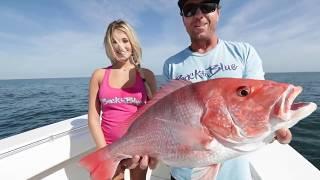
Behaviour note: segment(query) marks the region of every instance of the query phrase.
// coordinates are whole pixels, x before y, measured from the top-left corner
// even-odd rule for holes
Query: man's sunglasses
[[[181,16],[188,17],[194,16],[196,13],[198,8],[200,8],[201,12],[205,14],[207,14],[211,12],[213,12],[218,8],[218,4],[214,3],[201,3],[193,4],[195,3],[191,3],[186,5],[182,8],[182,9],[180,13]]]

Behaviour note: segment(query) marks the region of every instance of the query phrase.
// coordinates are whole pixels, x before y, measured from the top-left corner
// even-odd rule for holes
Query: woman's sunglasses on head
[[[200,9],[203,14],[207,14],[211,12],[213,12],[218,8],[218,4],[214,3],[200,3],[194,4],[196,3],[192,3],[185,5],[182,9],[180,13],[181,16],[188,17],[194,16],[196,13],[198,8]]]

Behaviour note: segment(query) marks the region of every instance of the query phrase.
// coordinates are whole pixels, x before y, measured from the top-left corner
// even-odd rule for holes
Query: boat
[[[26,179],[35,180],[41,179],[52,180],[86,180],[90,179],[88,172],[78,164],[79,159],[90,152],[94,151],[95,145],[89,131],[87,123],[87,115],[76,117],[35,129],[16,135],[0,140],[0,180],[22,180]],[[292,180],[299,180],[303,179],[310,180],[320,180],[320,171],[289,145],[282,145],[276,141],[259,150],[244,156],[249,161],[251,174],[254,180],[273,180],[277,179]],[[154,171],[148,170],[147,179],[154,180],[170,180],[169,168],[165,165],[160,163]],[[125,174],[125,179],[129,180],[128,171]]]

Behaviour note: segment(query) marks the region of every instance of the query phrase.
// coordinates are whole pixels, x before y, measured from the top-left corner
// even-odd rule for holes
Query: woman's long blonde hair
[[[106,53],[112,64],[114,64],[117,62],[115,52],[113,48],[112,43],[113,34],[116,29],[121,31],[125,33],[127,35],[132,47],[132,57],[130,58],[130,62],[135,66],[144,82],[145,87],[147,92],[148,99],[152,99],[152,93],[149,84],[146,82],[144,74],[142,70],[141,71],[141,66],[142,50],[140,44],[133,28],[126,22],[122,20],[116,20],[112,22],[111,22],[108,27],[104,38],[104,44]]]

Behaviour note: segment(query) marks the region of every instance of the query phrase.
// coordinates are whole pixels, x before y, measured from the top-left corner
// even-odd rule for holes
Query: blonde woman
[[[139,109],[147,100],[151,99],[156,90],[156,81],[154,75],[150,70],[140,67],[141,57],[142,53],[140,45],[132,27],[123,20],[118,20],[109,24],[105,35],[104,42],[106,53],[112,65],[108,67],[95,70],[90,80],[88,108],[88,122],[91,134],[96,144],[96,148],[99,149],[112,143],[124,135],[130,125],[127,119]],[[146,174],[146,170],[141,169],[137,164],[140,157],[129,159],[134,168],[130,170],[131,179],[136,180],[145,179]],[[128,166],[128,164],[120,163],[117,173],[113,179],[123,179],[123,166]],[[97,171],[104,170],[101,166]],[[100,111],[102,120],[100,124]]]

